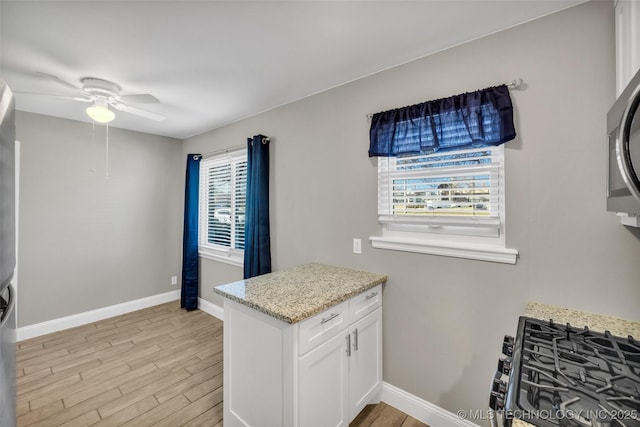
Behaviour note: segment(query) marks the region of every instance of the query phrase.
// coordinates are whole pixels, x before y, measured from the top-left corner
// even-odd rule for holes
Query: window
[[[199,233],[199,255],[208,258],[241,266],[243,262],[247,161],[246,149],[237,151],[202,159],[200,166]]]
[[[516,263],[517,251],[505,247],[504,179],[504,144],[516,137],[513,119],[513,107],[508,87],[519,83],[515,82],[373,114],[371,123],[369,157],[378,157],[378,206],[379,220],[382,225],[382,236],[370,237],[372,247],[508,263]]]
[[[511,263],[515,263],[517,251],[505,248],[504,229],[504,149],[502,145],[495,147],[486,147],[423,155],[425,154],[397,157],[378,157],[378,212],[383,231],[382,236],[371,237],[372,247]]]

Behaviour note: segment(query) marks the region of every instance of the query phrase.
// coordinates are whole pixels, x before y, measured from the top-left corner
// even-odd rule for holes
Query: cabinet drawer
[[[348,324],[347,314],[348,314],[348,300],[330,308],[300,323],[298,331],[299,337],[299,355],[303,355],[308,351],[331,338],[341,331],[347,328]]]
[[[353,323],[357,321],[373,311],[382,305],[382,284],[381,284],[354,297],[349,300],[349,322]]]

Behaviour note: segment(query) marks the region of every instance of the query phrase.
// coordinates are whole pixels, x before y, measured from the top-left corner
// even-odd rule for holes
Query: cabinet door
[[[616,96],[619,96],[624,89],[636,73],[640,67],[640,4],[635,0],[618,0],[615,4],[616,50]]]
[[[349,335],[345,330],[299,359],[298,396],[298,420],[297,425],[301,427],[327,427],[342,426],[347,427],[349,423],[348,392],[348,365],[347,348]]]
[[[382,310],[380,307],[350,327],[352,350],[349,359],[349,366],[350,382],[349,386],[350,402],[350,420],[357,416],[364,407],[374,399],[379,392],[382,385]]]

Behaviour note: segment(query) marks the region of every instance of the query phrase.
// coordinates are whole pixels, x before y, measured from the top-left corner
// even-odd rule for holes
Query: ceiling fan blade
[[[159,100],[151,94],[133,94],[129,95],[124,95],[118,96],[119,100],[126,103],[141,104],[148,104],[159,103]]]
[[[162,115],[144,110],[132,106],[121,102],[110,102],[110,104],[116,109],[120,111],[128,113],[160,122],[166,119],[166,117]]]
[[[14,91],[14,93],[19,94],[33,95],[42,96],[53,97],[61,99],[65,99],[83,102],[93,102],[93,99],[91,98],[75,97],[52,94],[34,92],[22,91]]]
[[[63,85],[81,92],[84,93],[83,89],[80,87],[66,81],[62,79],[57,76],[41,72],[37,72],[37,74],[55,81]]]

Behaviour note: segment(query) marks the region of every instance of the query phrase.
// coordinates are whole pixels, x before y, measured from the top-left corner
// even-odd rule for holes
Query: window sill
[[[486,245],[463,243],[452,243],[410,238],[373,236],[370,239],[372,246],[376,248],[428,254],[478,260],[510,264],[516,264],[518,253],[516,249],[500,248]]]
[[[201,258],[203,258],[215,261],[221,262],[240,267],[243,267],[244,259],[243,252],[237,251],[224,251],[207,248],[199,247],[198,254]]]

